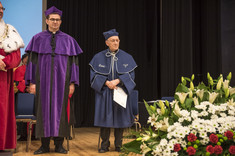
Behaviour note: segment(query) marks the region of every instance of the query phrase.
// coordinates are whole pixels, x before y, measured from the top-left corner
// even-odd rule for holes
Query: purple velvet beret
[[[61,16],[62,18],[62,11],[58,9],[54,6],[51,7],[45,11],[45,16],[47,16],[51,14],[57,14]]]
[[[111,37],[114,36],[118,36],[119,34],[120,33],[116,32],[116,29],[111,29],[111,30],[104,32],[103,33],[103,34],[105,38],[105,40],[106,40]]]

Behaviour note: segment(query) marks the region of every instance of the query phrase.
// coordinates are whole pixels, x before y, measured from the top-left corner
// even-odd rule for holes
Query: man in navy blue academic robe
[[[123,129],[132,126],[135,117],[134,114],[136,115],[133,109],[137,105],[138,97],[137,91],[133,90],[136,85],[134,81],[135,75],[134,71],[137,66],[132,56],[120,49],[119,48],[119,41],[118,32],[114,29],[111,30],[104,33],[105,40],[106,44],[109,48],[96,54],[93,58],[90,63],[90,78],[91,86],[95,91],[95,114],[94,125],[101,127],[100,135],[102,140],[101,147],[99,150],[100,154],[109,151],[110,142],[109,141],[110,132],[110,128],[114,128],[115,144],[115,150],[119,152],[122,145]],[[123,89],[127,95],[126,109],[113,100],[113,93],[115,88],[116,90],[118,86]]]
[[[33,154],[40,154],[49,152],[50,137],[54,137],[55,152],[67,154],[67,151],[62,146],[64,138],[69,136],[69,125],[73,123],[74,116],[73,115],[73,106],[71,105],[70,113],[67,111],[68,105],[68,98],[74,93],[74,85],[79,85],[79,77],[78,56],[82,51],[75,39],[59,30],[61,22],[62,11],[53,6],[46,11],[45,12],[48,29],[35,35],[31,40],[26,49],[26,51],[29,55],[29,59],[26,71],[25,80],[30,87],[30,93],[34,93],[36,88],[36,114],[37,118],[36,131],[36,137],[41,137],[42,146]]]

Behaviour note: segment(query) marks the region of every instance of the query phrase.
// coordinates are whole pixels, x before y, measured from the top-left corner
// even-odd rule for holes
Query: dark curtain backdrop
[[[235,1],[233,0],[221,0],[221,40],[222,46],[221,44],[222,54],[222,73],[225,74],[231,71],[233,73],[233,77],[231,83],[232,86],[235,86],[235,19],[234,21],[235,13]]]
[[[217,78],[221,72],[220,41],[220,7],[219,0],[163,0],[162,7],[162,47],[160,51],[160,73],[161,77],[160,82],[161,85],[160,90],[162,96],[170,95],[174,95],[174,90],[179,82],[181,76],[186,76],[191,77],[191,74],[195,74],[195,83],[202,81],[206,82],[206,73],[209,72],[213,78]]]
[[[221,73],[220,35],[220,4],[219,0],[67,0],[47,0],[47,7],[55,6],[63,11],[61,30],[75,38],[78,42],[84,52],[80,57],[80,86],[77,88],[73,97],[75,101],[76,127],[81,126],[93,126],[94,110],[94,91],[90,88],[89,77],[89,62],[96,53],[106,48],[102,33],[110,29],[116,28],[120,35],[120,48],[129,53],[133,56],[138,65],[136,72],[136,81],[139,92],[139,101],[146,100],[153,100],[161,98],[163,96],[173,96],[176,87],[180,80],[181,76],[190,76],[195,73],[197,81],[202,81],[207,72],[216,77]]]

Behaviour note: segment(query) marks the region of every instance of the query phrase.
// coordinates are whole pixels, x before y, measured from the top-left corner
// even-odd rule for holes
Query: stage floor
[[[69,141],[70,149],[70,150],[67,155],[66,153],[64,156],[117,156],[122,153],[119,153],[115,151],[113,129],[112,130],[110,137],[110,141],[111,145],[109,150],[111,151],[104,153],[98,153],[98,146],[99,128],[90,127],[88,128],[75,128],[75,138]],[[29,156],[34,155],[33,152],[39,148],[41,144],[40,141],[32,141],[29,150],[29,152],[26,152],[26,141],[18,141],[17,148],[17,152],[12,154],[14,155],[12,156]],[[47,154],[42,154],[39,156],[56,156],[60,155],[62,156],[64,154],[59,154],[54,152],[54,143],[52,139],[50,145],[50,150],[51,152]],[[122,143],[126,143],[130,141],[132,139],[128,139],[124,138]],[[64,144],[65,150],[67,147],[67,142],[65,139]],[[128,130],[125,130],[124,134],[128,134]],[[131,156],[136,155],[134,154],[130,154]]]

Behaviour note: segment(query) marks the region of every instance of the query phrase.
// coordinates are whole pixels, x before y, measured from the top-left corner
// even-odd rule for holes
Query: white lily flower
[[[228,89],[229,85],[229,80],[225,80],[223,83],[223,89],[225,89],[223,90]]]
[[[209,91],[209,102],[212,103],[214,102],[218,95],[218,93],[214,92],[210,93]]]
[[[162,126],[161,122],[157,122],[155,123],[154,124],[155,130],[157,130],[161,128]]]
[[[180,114],[181,108],[180,110],[179,106],[177,102],[175,105],[174,111],[173,111],[176,116],[180,117],[181,116],[181,112]]]
[[[222,78],[220,78],[216,86],[216,89],[219,90],[221,89],[222,82],[223,82]]]
[[[168,118],[163,117],[165,118],[159,122],[162,124],[162,128],[161,126],[160,130],[165,131],[167,131],[167,129],[169,126]]]
[[[174,94],[178,95],[180,103],[183,104],[184,103],[186,98],[188,94],[189,93],[182,93],[178,92]]]
[[[151,114],[153,115],[149,117],[147,123],[151,123],[151,125],[152,127],[157,120],[158,118],[158,116],[155,116],[155,114]]]
[[[230,87],[229,89],[230,95],[230,96],[234,94],[235,94],[235,88]]]
[[[162,109],[157,108],[156,110],[157,114],[162,115],[161,110]]]
[[[194,104],[195,106],[199,105],[198,98],[196,97],[193,98]]]
[[[196,94],[200,99],[201,101],[203,98],[204,92],[203,88],[202,90],[198,90],[197,89]]]
[[[152,150],[144,143],[140,146],[142,154],[144,155],[150,151]]]
[[[143,134],[143,136],[142,141],[146,141],[150,139],[150,136],[145,134]]]

